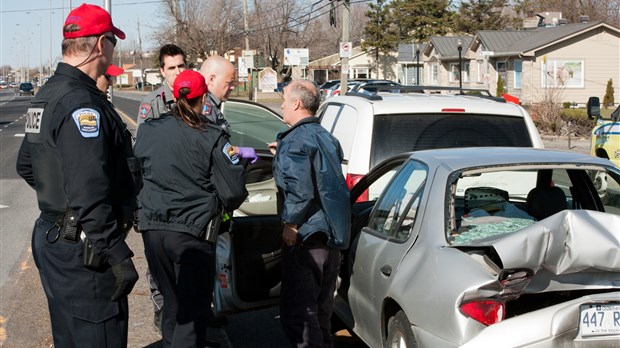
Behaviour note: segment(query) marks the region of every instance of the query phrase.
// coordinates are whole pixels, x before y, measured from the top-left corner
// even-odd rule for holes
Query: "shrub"
[[[592,120],[588,118],[587,113],[585,109],[563,109],[560,113],[560,118],[562,121],[561,134],[566,135],[570,132],[572,136],[587,136],[591,133],[592,129],[596,124],[596,120]]]
[[[562,105],[564,109],[567,109],[571,107],[571,102],[563,102]]]
[[[501,77],[501,76],[498,75],[497,87],[496,92],[496,96],[501,98],[504,92],[504,82]]]
[[[606,107],[613,107],[615,101],[614,98],[614,91],[612,79],[608,79],[610,80],[607,82],[606,91],[603,100],[603,106]]]

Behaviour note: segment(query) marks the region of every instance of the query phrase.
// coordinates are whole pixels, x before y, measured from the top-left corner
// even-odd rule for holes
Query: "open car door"
[[[279,302],[281,272],[280,271],[280,256],[282,227],[277,212],[276,187],[272,172],[273,155],[269,151],[267,145],[276,140],[277,134],[288,129],[280,117],[271,110],[259,104],[237,100],[229,100],[224,105],[224,116],[230,124],[231,136],[231,144],[238,146],[253,147],[261,158],[255,163],[246,167],[246,188],[249,194],[244,203],[234,212],[231,224],[224,224],[217,241],[216,256],[216,280],[214,294],[214,309],[217,315],[221,315],[275,305]]]

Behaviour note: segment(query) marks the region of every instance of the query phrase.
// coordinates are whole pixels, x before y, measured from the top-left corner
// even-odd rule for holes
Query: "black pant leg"
[[[145,244],[145,250],[150,270],[158,281],[164,298],[163,314],[162,319],[164,346],[169,347],[203,347],[206,343],[206,332],[207,318],[211,300],[215,274],[213,254],[214,246],[210,243],[188,234],[170,231],[144,231],[143,236]]]
[[[84,267],[82,262],[83,242],[67,242],[61,238],[55,239],[58,232],[53,223],[39,218],[35,224],[32,243],[33,252],[47,298],[55,347],[127,347],[128,313],[127,298],[114,302],[109,299],[115,291],[116,279],[109,267],[101,272],[92,271]]]
[[[340,264],[339,251],[328,247],[323,243],[309,243],[307,244],[298,244],[294,248],[286,247],[282,250],[282,280],[281,303],[281,322],[284,330],[293,346],[300,347],[328,347],[332,345],[330,329],[330,323],[333,301],[333,293]]]

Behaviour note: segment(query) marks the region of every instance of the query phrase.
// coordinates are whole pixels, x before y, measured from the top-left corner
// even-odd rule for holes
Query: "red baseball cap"
[[[106,74],[110,76],[114,77],[118,76],[124,72],[124,69],[117,66],[113,64],[111,64],[107,69]]]
[[[208,89],[203,75],[193,70],[185,70],[178,75],[174,81],[173,88],[173,93],[174,97],[178,99],[180,96],[179,92],[181,88],[189,88],[190,92],[186,96],[187,99],[193,99],[201,96],[207,93]]]
[[[63,35],[65,39],[69,39],[89,36],[93,36],[110,32],[114,33],[119,39],[125,39],[125,33],[113,25],[111,17],[109,13],[99,6],[88,4],[82,4],[82,5],[72,10],[66,19],[65,26],[71,24],[77,25],[80,29],[76,31],[70,32],[63,31]]]

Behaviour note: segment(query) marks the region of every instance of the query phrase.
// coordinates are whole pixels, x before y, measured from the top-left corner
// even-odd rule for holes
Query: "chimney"
[[[580,15],[579,18],[579,22],[582,23],[588,23],[589,21],[589,16],[587,15]]]

